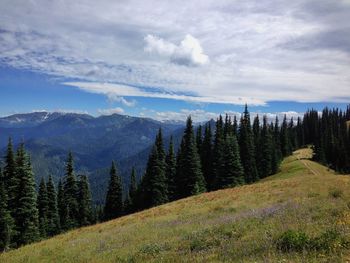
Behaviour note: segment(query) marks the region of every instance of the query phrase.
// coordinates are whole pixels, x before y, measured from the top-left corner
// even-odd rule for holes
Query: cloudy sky
[[[95,115],[117,113],[152,117],[160,119],[180,119],[189,114],[196,115],[198,119],[210,117],[218,113],[242,110],[242,105],[247,102],[253,112],[301,112],[310,107],[321,108],[326,105],[344,107],[350,100],[350,0],[243,0],[149,1],[133,0],[68,1],[62,0],[1,0],[0,21],[0,115],[37,110],[59,110],[85,112]]]

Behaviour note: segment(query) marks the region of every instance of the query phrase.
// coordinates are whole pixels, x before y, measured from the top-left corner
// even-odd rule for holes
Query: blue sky
[[[298,116],[308,108],[320,109],[325,106],[336,106],[344,108],[350,101],[350,29],[348,22],[350,15],[350,0],[328,0],[226,1],[151,1],[146,4],[142,1],[52,1],[36,0],[23,2],[3,0],[0,14],[0,116],[37,110],[85,112],[94,115],[117,113],[149,117],[161,120],[168,119],[183,120],[189,113],[198,121],[215,117],[219,113],[241,112],[243,103],[249,103],[252,113],[286,113],[291,116]]]

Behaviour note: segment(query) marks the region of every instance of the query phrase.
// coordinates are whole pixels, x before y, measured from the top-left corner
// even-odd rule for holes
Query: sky
[[[0,19],[0,116],[33,111],[60,111],[86,113],[96,116],[115,113],[149,117],[161,120],[184,120],[189,114],[199,121],[214,118],[220,113],[241,112],[246,102],[253,113],[300,115],[309,108],[321,110],[324,106],[345,108],[350,101],[350,0],[240,0],[147,1],[137,0],[68,1],[64,0],[1,0]]]

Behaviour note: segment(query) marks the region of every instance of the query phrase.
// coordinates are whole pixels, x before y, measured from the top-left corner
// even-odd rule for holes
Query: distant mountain
[[[127,184],[130,168],[135,165],[140,174],[143,170],[146,163],[149,151],[158,130],[161,126],[165,139],[172,134],[177,134],[181,137],[183,129],[183,123],[161,122],[146,118],[141,118],[115,114],[107,116],[94,117],[86,114],[47,112],[35,112],[26,114],[17,114],[6,117],[0,119],[0,149],[4,152],[8,141],[8,137],[12,136],[15,146],[23,140],[31,156],[33,166],[37,181],[43,176],[53,175],[56,181],[64,175],[64,164],[68,151],[72,151],[75,157],[75,162],[77,173],[88,174],[95,199],[101,201],[103,197],[104,189],[108,179],[108,168],[112,160],[116,160],[119,165],[119,169],[124,179],[124,183]]]

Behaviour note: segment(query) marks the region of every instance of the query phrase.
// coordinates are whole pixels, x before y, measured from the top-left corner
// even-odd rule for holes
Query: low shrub
[[[277,243],[277,248],[283,251],[301,251],[307,248],[307,247],[309,243],[309,237],[303,232],[301,231],[289,230],[285,232],[278,238]]]
[[[329,190],[329,196],[335,198],[335,199],[339,198],[343,196],[343,191],[341,189],[335,188],[333,188]]]

